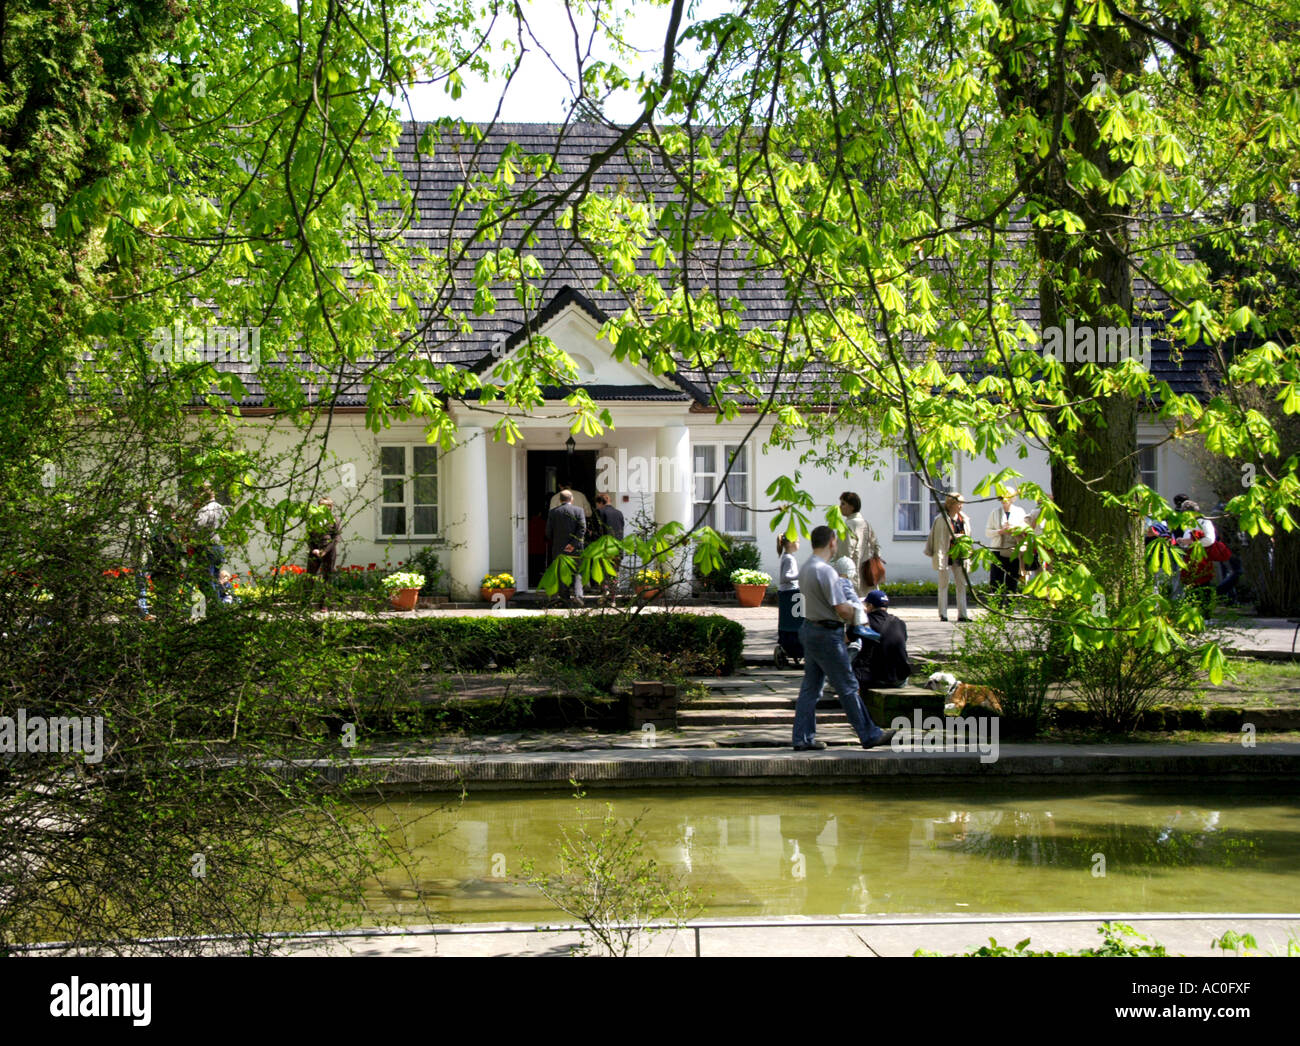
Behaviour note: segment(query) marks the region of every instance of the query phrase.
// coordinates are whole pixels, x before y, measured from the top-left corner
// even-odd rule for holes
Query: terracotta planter
[[[767,591],[767,585],[756,584],[744,585],[735,583],[734,588],[741,607],[758,607],[762,604]]]
[[[634,590],[638,596],[648,601],[656,598],[660,595],[662,590],[657,587],[650,587],[642,585],[637,585]]]
[[[481,587],[480,592],[481,597],[484,601],[493,602],[496,594],[500,593],[504,595],[507,601],[513,597],[518,589],[514,588],[493,588]]]
[[[394,609],[407,611],[415,609],[419,596],[419,588],[408,588],[398,590],[390,595],[389,602]]]

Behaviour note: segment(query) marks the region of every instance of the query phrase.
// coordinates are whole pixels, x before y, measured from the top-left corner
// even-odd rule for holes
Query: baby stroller
[[[778,669],[798,667],[804,656],[804,651],[799,636],[800,619],[794,614],[794,601],[798,590],[778,591],[779,616],[778,621],[778,643],[774,650],[774,662]]]

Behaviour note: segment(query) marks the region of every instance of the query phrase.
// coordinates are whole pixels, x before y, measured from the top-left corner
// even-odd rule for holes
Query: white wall
[[[320,458],[319,481],[315,488],[315,497],[331,496],[343,527],[342,545],[337,558],[338,565],[399,563],[432,542],[424,540],[400,541],[380,538],[378,459],[379,443],[424,443],[424,431],[421,425],[396,425],[379,435],[367,430],[361,415],[336,415],[330,424],[327,442],[322,446],[323,425],[318,425],[309,432],[290,428],[285,422],[258,418],[244,419],[248,442],[266,455],[271,464],[255,480],[270,489],[260,490],[257,496],[270,503],[286,497],[305,498],[312,494],[312,468]],[[247,549],[227,548],[231,570],[245,574],[250,566],[260,571],[285,562],[305,565],[305,530],[300,526],[278,547],[267,533],[256,533]],[[445,472],[440,468],[442,484],[440,511],[446,520]]]
[[[893,459],[883,462],[878,475],[860,470],[839,471],[815,470],[799,465],[797,452],[774,448],[763,454],[760,443],[766,430],[760,429],[754,436],[759,446],[754,487],[759,510],[776,508],[763,493],[778,476],[802,472],[802,487],[813,497],[819,509],[811,514],[810,527],[825,523],[828,509],[838,504],[841,491],[857,492],[862,502],[862,514],[875,532],[887,569],[888,581],[936,580],[930,561],[923,553],[925,534],[918,537],[896,534],[896,481]],[[981,534],[995,500],[974,503],[972,490],[980,480],[1007,467],[1014,467],[1025,479],[1049,487],[1045,455],[1032,450],[1026,459],[1018,459],[1015,446],[1003,449],[998,464],[963,457],[955,462],[954,484],[967,498],[977,536]],[[775,548],[775,536],[769,528],[776,512],[757,512],[754,528],[763,563],[762,569],[775,577],[779,558]],[[726,426],[707,425],[693,429],[706,439],[725,438],[713,434],[729,430]],[[1032,514],[1037,506],[1032,500],[1020,499],[1016,502]],[[805,539],[798,552],[801,562],[810,551]],[[738,426],[730,430],[736,439],[746,430]],[[928,522],[928,506],[924,518]]]
[[[878,477],[861,471],[846,474],[800,467],[797,452],[761,446],[771,426],[763,426],[751,440],[753,533],[766,572],[775,575],[778,559],[770,523],[776,513],[764,491],[778,475],[801,471],[803,484],[818,506],[810,525],[820,525],[842,490],[854,490],[862,498],[864,515],[875,531],[892,581],[935,579],[921,539],[895,535],[895,478],[892,460],[883,466]],[[383,540],[379,537],[377,460],[379,443],[423,443],[422,425],[398,425],[378,435],[366,429],[361,415],[337,415],[332,422],[317,494],[334,497],[345,529],[338,565],[398,563],[432,542]],[[515,453],[554,445],[551,421],[543,432],[536,421],[533,429],[524,428],[525,441],[515,446],[489,442],[486,449],[490,560],[492,571],[513,569],[512,492]],[[308,472],[320,452],[321,425],[308,435],[264,419],[245,419],[248,440],[279,460],[257,480],[272,487],[263,498],[306,497],[310,486],[301,477],[289,485],[290,474]],[[656,415],[682,417],[681,407],[613,404],[614,418],[626,424],[597,437],[575,436],[578,449],[595,449],[616,459],[621,447],[631,457],[652,460],[656,452]],[[1036,449],[1020,460],[1014,446],[1003,449],[998,464],[964,458],[956,462],[955,486],[970,500],[977,482],[1005,466],[1016,468],[1024,477],[1046,487],[1050,486],[1045,456]],[[1168,443],[1157,450],[1158,492],[1168,500],[1181,491],[1199,500],[1208,512],[1216,500],[1191,460]],[[305,563],[305,550],[291,545],[278,554],[263,537],[248,551],[230,548],[231,569],[244,573],[251,564],[263,568],[282,562]],[[689,420],[692,442],[737,442],[750,427],[745,423],[714,424],[711,418],[693,414]],[[613,491],[613,500],[631,528],[639,511],[654,515],[654,492]],[[978,538],[994,502],[990,500],[968,505]],[[457,506],[448,503],[444,457],[440,508],[444,525]],[[1156,424],[1143,424],[1138,433],[1143,442],[1156,442],[1163,432]],[[1022,498],[1018,503],[1031,513],[1037,506]],[[805,541],[800,551],[801,560],[809,552]],[[448,558],[445,547],[439,556],[445,566]],[[349,467],[356,484],[348,487]],[[300,531],[289,538],[301,542]],[[468,414],[461,422],[475,423]]]
[[[1199,466],[1175,443],[1165,443],[1157,448],[1157,492],[1168,501],[1172,501],[1175,495],[1182,493],[1197,501],[1208,514],[1220,499],[1207,482]],[[1139,441],[1145,443],[1155,443],[1166,437],[1167,430],[1155,424],[1144,424],[1139,426]]]

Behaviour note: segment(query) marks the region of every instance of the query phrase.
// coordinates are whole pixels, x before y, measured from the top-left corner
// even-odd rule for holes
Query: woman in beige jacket
[[[950,545],[956,538],[972,535],[971,519],[962,509],[965,500],[960,493],[951,492],[946,495],[944,512],[935,519],[924,549],[925,554],[931,556],[932,564],[938,575],[938,608],[940,620],[947,621],[949,575],[956,584],[958,621],[970,621],[967,609],[967,572],[969,568],[969,560],[952,563],[949,558]]]
[[[873,528],[861,514],[861,499],[857,493],[846,491],[840,495],[840,511],[847,530],[847,539],[842,551],[853,561],[854,569],[853,577],[856,590],[861,597],[866,590],[861,582],[861,567],[864,562],[880,553],[879,544]]]

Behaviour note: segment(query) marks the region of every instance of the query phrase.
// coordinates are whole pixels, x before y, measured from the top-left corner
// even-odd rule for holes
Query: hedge
[[[406,620],[384,619],[358,623],[355,639],[371,646],[399,645],[408,652],[423,651],[434,671],[442,667],[460,671],[483,671],[493,664],[502,669],[513,668],[537,656],[579,668],[605,664],[614,666],[632,647],[665,657],[709,657],[724,676],[732,674],[740,667],[745,633],[742,625],[719,615],[645,613],[634,615],[594,615],[519,617],[429,617]]]
[[[666,670],[683,674],[734,672],[740,663],[744,628],[720,616],[656,613],[528,617],[324,618],[266,615],[244,606],[212,609],[203,621],[178,616],[148,622],[132,619],[87,624],[79,629],[76,656],[69,658],[62,632],[52,626],[0,638],[0,654],[38,668],[25,682],[24,701],[30,715],[64,715],[91,706],[106,710],[105,728],[114,736],[129,736],[143,724],[138,708],[169,721],[177,738],[268,737],[280,743],[290,736],[314,735],[322,710],[346,710],[349,720],[364,712],[378,721],[411,707],[410,698],[442,673],[528,666],[539,680],[554,678],[560,695],[591,697],[593,706],[531,704],[555,722],[611,715],[600,703],[629,671],[654,679]],[[135,709],[117,716],[112,709]]]

